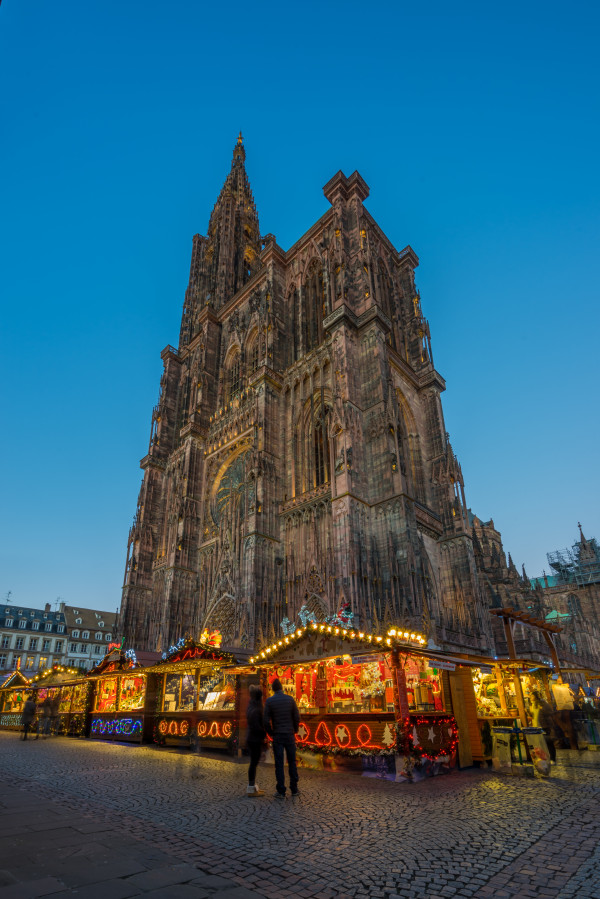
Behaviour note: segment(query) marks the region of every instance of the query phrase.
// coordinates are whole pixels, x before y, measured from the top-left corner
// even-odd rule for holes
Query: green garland
[[[368,757],[376,755],[379,756],[394,756],[396,753],[396,749],[378,749],[374,748],[370,749],[346,749],[335,746],[319,746],[315,744],[309,744],[297,743],[296,747],[297,751],[309,751],[316,754],[331,755],[338,755],[348,757]]]

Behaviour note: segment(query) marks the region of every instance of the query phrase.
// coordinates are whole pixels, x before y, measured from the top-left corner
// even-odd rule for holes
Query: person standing
[[[36,705],[30,694],[26,700],[22,713],[21,719],[21,723],[23,726],[23,734],[24,732],[23,740],[27,740],[27,736],[32,723],[35,717],[36,711]]]
[[[251,685],[249,689],[250,695],[250,701],[248,705],[246,714],[247,722],[247,746],[250,756],[250,762],[248,772],[248,779],[247,796],[252,797],[264,796],[264,791],[259,789],[255,781],[257,768],[263,748],[266,735],[263,719],[262,690],[257,685]]]
[[[295,736],[298,731],[300,718],[298,708],[293,697],[284,693],[279,679],[275,678],[271,685],[274,694],[266,700],[264,714],[264,724],[266,732],[273,738],[273,750],[275,762],[276,784],[276,798],[284,799],[286,792],[284,765],[284,751],[287,758],[291,793],[293,797],[299,795],[298,784],[298,774],[296,762],[296,743]]]

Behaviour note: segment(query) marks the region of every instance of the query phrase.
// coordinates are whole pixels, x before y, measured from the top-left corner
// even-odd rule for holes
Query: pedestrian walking
[[[553,718],[553,710],[549,703],[544,699],[539,691],[535,690],[532,693],[532,723],[534,727],[539,727],[544,730],[546,741],[550,756],[551,762],[556,763],[555,729]]]
[[[38,704],[37,710],[38,716],[36,740],[41,734],[45,740],[49,733],[51,715],[51,700],[47,694],[42,702]]]
[[[35,717],[36,711],[36,705],[31,696],[29,695],[24,705],[21,718],[21,723],[23,727],[23,740],[27,740],[27,736],[32,723]]]
[[[284,752],[287,758],[291,793],[293,797],[299,795],[298,784],[298,774],[296,762],[296,743],[295,738],[299,725],[299,710],[293,697],[284,693],[279,679],[275,678],[271,685],[274,694],[268,698],[265,704],[264,717],[264,724],[266,732],[273,738],[273,750],[275,762],[276,784],[276,798],[285,798],[286,791],[284,767]]]
[[[58,735],[59,723],[59,717],[60,703],[59,694],[57,692],[51,699],[50,731],[51,734]]]
[[[257,768],[264,745],[266,734],[263,719],[262,689],[255,685],[250,685],[250,701],[248,705],[246,714],[247,722],[247,746],[250,756],[250,762],[248,772],[248,779],[247,796],[252,797],[264,796],[264,790],[259,789],[255,781]]]

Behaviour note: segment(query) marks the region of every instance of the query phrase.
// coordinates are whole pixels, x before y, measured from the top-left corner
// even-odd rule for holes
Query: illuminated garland
[[[311,740],[310,725],[301,720],[296,740],[297,746],[315,752],[339,754],[348,756],[393,755],[396,751],[398,737],[392,721],[390,729],[387,723],[389,742],[385,745],[373,742],[372,730],[366,722],[360,723],[355,732],[355,745],[352,744],[352,735],[348,726],[342,722],[328,722],[321,720],[318,724]]]
[[[181,638],[176,644],[169,647],[169,651],[162,654],[162,659],[157,665],[155,670],[165,670],[164,663],[171,663],[188,659],[201,659],[235,663],[237,660],[233,653],[220,650],[217,646],[195,641],[189,635]]]
[[[459,733],[454,716],[442,717],[413,716],[397,722],[397,745],[404,754],[413,756],[416,760],[427,759],[435,761],[441,757],[447,756],[451,757],[458,745],[459,739]],[[416,726],[426,725],[431,728],[436,726],[445,727],[450,731],[448,743],[444,741],[438,752],[431,753],[425,751],[418,741],[418,734],[415,742]]]

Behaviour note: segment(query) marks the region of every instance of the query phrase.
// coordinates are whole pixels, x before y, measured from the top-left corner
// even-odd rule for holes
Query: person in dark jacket
[[[264,727],[263,718],[262,689],[255,685],[250,685],[250,701],[248,705],[246,714],[247,720],[247,746],[250,756],[250,762],[248,772],[248,780],[247,795],[253,797],[264,796],[264,791],[260,789],[255,782],[256,772],[266,737],[266,732]]]
[[[287,758],[291,793],[293,797],[299,795],[298,784],[298,774],[296,762],[296,743],[295,736],[299,727],[299,710],[293,697],[283,693],[281,681],[277,677],[272,683],[273,695],[266,700],[264,714],[264,725],[267,732],[273,738],[273,750],[275,762],[276,784],[276,798],[285,798],[286,790],[284,768],[284,751]]]
[[[27,740],[27,736],[32,723],[35,717],[36,711],[36,705],[31,695],[29,695],[24,705],[21,718],[21,723],[23,726],[23,734],[24,732],[23,740]]]

